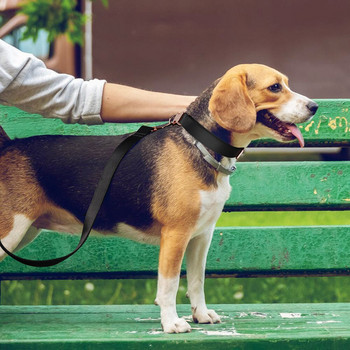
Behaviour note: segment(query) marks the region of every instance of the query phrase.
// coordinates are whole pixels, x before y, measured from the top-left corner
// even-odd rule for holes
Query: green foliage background
[[[48,39],[51,43],[59,34],[66,34],[68,38],[72,43],[76,43],[82,46],[84,41],[83,32],[83,27],[88,19],[86,16],[77,10],[77,0],[31,0],[23,3],[19,12],[26,15],[28,18],[26,29],[23,35],[23,39],[28,39],[30,38],[36,41],[40,30],[43,29],[48,32]],[[108,7],[108,0],[101,0],[104,6]]]

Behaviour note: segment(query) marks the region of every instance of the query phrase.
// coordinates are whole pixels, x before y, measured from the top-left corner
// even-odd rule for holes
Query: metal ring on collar
[[[199,150],[202,154],[205,161],[206,161],[218,171],[223,173],[226,175],[230,175],[236,170],[236,166],[234,164],[229,167],[225,167],[222,163],[216,160],[208,151],[199,141],[197,141],[194,143]]]

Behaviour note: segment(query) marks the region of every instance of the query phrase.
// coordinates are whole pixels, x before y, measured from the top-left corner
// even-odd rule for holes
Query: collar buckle
[[[177,113],[176,115],[172,116],[169,120],[168,125],[177,125],[181,126],[180,121],[181,117],[182,119],[183,113]]]

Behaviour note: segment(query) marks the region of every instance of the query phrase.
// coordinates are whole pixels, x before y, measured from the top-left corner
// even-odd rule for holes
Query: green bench
[[[163,334],[161,330],[158,307],[154,305],[74,306],[0,306],[0,349],[55,349],[118,349],[126,347],[130,349],[197,349],[202,347],[206,349],[291,349],[296,348],[341,349],[350,347],[350,303],[332,303],[328,304],[251,304],[211,305],[222,317],[222,323],[213,325],[193,325],[192,333],[171,335]],[[350,226],[333,226],[253,227],[217,227],[208,257],[207,276],[215,278],[231,276],[236,277],[346,275],[350,272]],[[350,210],[350,161],[320,161],[241,162],[231,180],[233,191],[225,207],[225,211],[259,211]],[[158,247],[143,245],[122,239],[110,237],[100,238],[91,237],[81,250],[65,262],[50,268],[33,268],[22,265],[7,257],[0,265],[0,280],[40,279],[135,278],[155,278],[157,274]],[[301,127],[308,147],[340,147],[345,148],[350,146],[350,100],[318,100],[320,107],[316,117]],[[138,126],[124,124],[99,126],[65,125],[57,120],[47,120],[33,116],[12,108],[0,106],[0,123],[11,137],[25,137],[41,134],[113,134],[136,130]],[[34,259],[45,259],[66,254],[76,246],[78,237],[48,232],[40,235],[38,239],[21,251],[20,255]],[[251,147],[295,147],[295,144],[282,145],[271,140],[259,140]],[[178,305],[180,316],[190,317],[190,305]]]

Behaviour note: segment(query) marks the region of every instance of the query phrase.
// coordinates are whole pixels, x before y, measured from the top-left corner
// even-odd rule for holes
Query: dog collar
[[[235,161],[236,163],[236,158],[234,158],[234,164],[233,164],[229,167],[225,167],[222,163],[216,160],[208,151],[199,141],[195,141],[195,145],[203,155],[203,159],[206,161],[218,171],[221,172],[226,175],[230,175],[236,170]]]
[[[169,123],[164,126],[173,125],[181,125],[189,134],[193,136],[196,140],[194,144],[202,154],[205,161],[206,161],[217,170],[227,175],[231,175],[236,169],[235,163],[229,167],[225,167],[222,163],[216,160],[208,151],[206,147],[219,154],[226,157],[238,159],[243,152],[245,148],[236,148],[223,141],[200,124],[192,117],[186,113],[180,113],[169,119]]]
[[[191,116],[186,113],[176,115],[169,120],[169,124],[177,125],[181,125],[186,131],[204,146],[221,155],[230,158],[238,158],[243,152],[245,148],[238,148],[234,147],[227,143],[223,141],[204,127]]]

